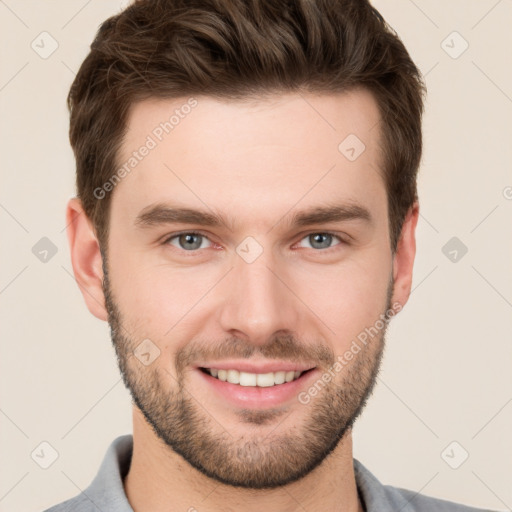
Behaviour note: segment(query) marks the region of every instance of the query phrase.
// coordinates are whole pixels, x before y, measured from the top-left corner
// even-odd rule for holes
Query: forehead
[[[380,140],[380,117],[377,104],[372,94],[362,89],[337,94],[285,94],[242,100],[220,100],[205,96],[187,97],[166,100],[150,99],[134,104],[128,116],[126,133],[118,158],[118,166],[124,168],[123,178],[117,182],[112,199],[112,209],[133,221],[139,212],[150,204],[172,200],[181,204],[224,211],[238,211],[240,218],[271,215],[300,202],[304,206],[323,200],[332,203],[347,200],[371,205],[386,196],[382,174]]]

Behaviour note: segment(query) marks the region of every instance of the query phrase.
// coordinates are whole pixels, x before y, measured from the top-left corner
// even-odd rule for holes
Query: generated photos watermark
[[[188,99],[186,103],[175,109],[173,113],[168,119],[161,122],[148,134],[145,141],[138,149],[133,151],[131,155],[102,186],[94,189],[93,194],[96,199],[101,200],[110,192],[152,151],[177,125],[198,105],[198,101],[193,97]]]
[[[318,378],[316,382],[309,387],[308,390],[300,392],[297,397],[299,402],[305,405],[333,380],[335,380],[337,374],[341,372],[344,367],[348,365],[363,348],[384,329],[390,318],[399,313],[402,309],[402,305],[396,301],[385,313],[381,313],[379,317],[372,326],[366,328],[362,331],[353,339],[349,349],[337,357],[337,361],[326,371]]]

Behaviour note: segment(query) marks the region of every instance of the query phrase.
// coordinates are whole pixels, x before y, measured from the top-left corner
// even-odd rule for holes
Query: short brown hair
[[[275,92],[301,92],[334,93],[362,87],[372,92],[379,106],[383,152],[383,172],[387,191],[391,248],[395,251],[406,213],[417,198],[416,178],[422,151],[421,120],[425,87],[421,75],[399,38],[367,0],[136,0],[131,6],[103,22],[71,87],[67,100],[70,113],[70,140],[76,159],[77,194],[96,232],[100,246],[106,253],[111,195],[98,200],[93,191],[108,181],[119,165],[117,156],[126,130],[128,112],[133,103],[148,98],[175,98],[191,95],[207,95],[222,99],[243,99]]]

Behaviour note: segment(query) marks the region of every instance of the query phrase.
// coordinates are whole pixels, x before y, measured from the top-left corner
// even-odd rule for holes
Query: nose
[[[299,331],[300,310],[301,302],[293,293],[293,287],[290,282],[289,272],[281,266],[277,265],[270,251],[265,251],[254,261],[250,263],[237,255],[234,258],[234,267],[223,284],[224,288],[222,292],[224,297],[220,305],[220,321],[223,331],[255,345],[264,345],[280,331],[291,332]]]

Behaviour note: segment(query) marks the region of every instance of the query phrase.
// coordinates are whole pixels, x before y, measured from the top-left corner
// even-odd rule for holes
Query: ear
[[[85,213],[80,200],[74,196],[67,204],[66,213],[67,235],[70,248],[71,259],[75,278],[89,310],[92,314],[101,320],[108,320],[102,285],[103,277],[102,258],[98,242],[91,222]]]
[[[392,303],[398,302],[403,307],[408,300],[411,291],[413,267],[416,251],[415,231],[419,215],[419,205],[416,201],[408,211],[402,227],[401,234],[393,260],[393,273],[394,283]]]

